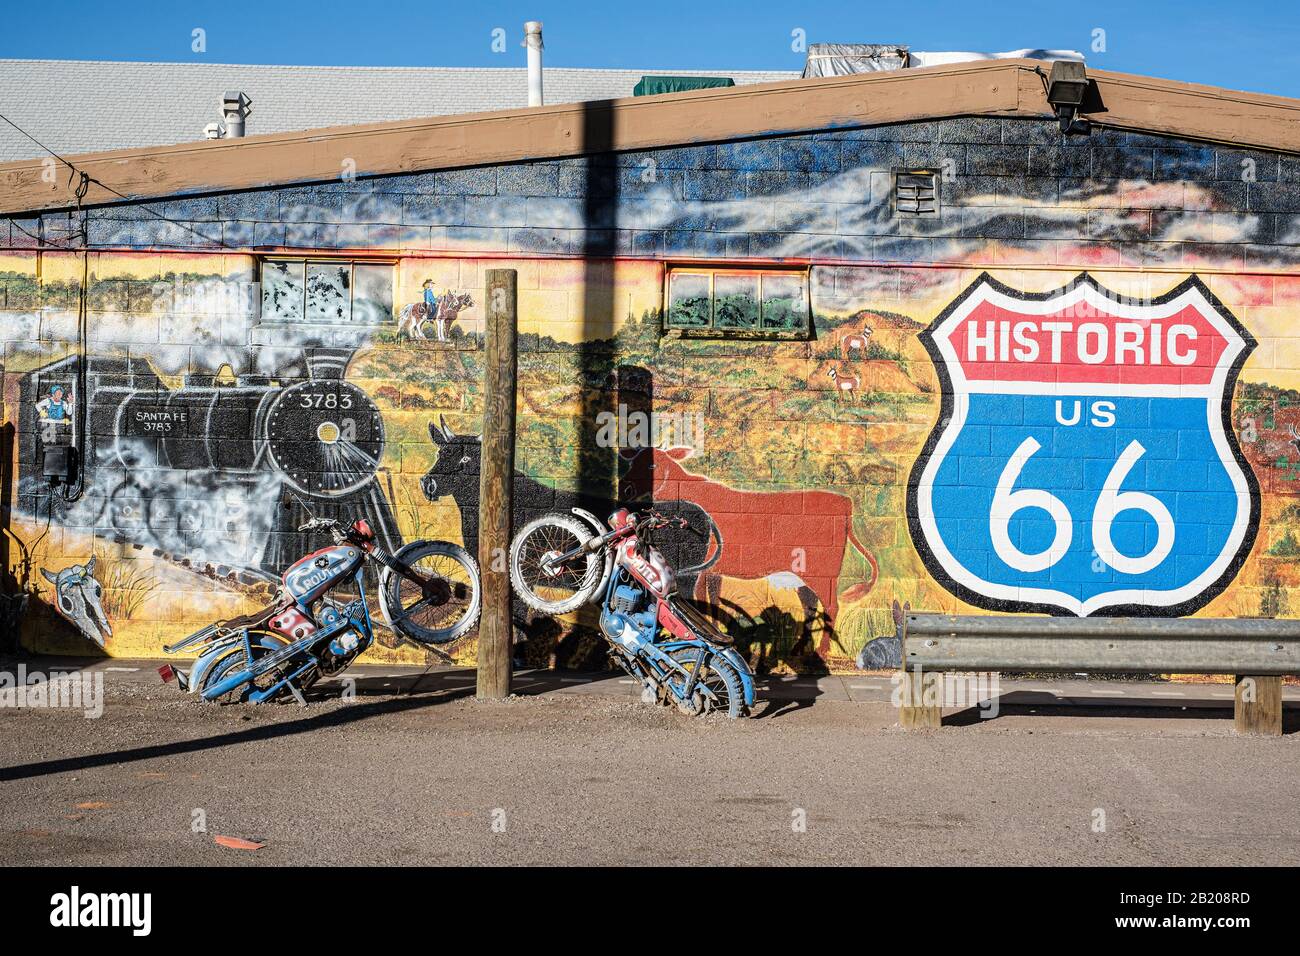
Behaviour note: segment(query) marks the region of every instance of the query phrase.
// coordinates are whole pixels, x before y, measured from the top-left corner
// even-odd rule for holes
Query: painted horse
[[[405,306],[399,314],[399,333],[404,333],[413,339],[427,339],[424,329],[426,323],[432,321],[434,325],[434,338],[438,341],[448,341],[448,329],[459,313],[475,304],[470,293],[449,293],[437,298],[436,314],[430,317],[428,305],[421,301]]]

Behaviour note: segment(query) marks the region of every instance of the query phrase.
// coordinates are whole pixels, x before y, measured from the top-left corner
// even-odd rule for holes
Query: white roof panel
[[[253,100],[246,131],[249,135],[523,107],[527,105],[526,68],[357,67],[0,59],[0,111],[58,153],[70,154],[161,145],[202,139],[204,126],[220,119],[220,98],[226,90],[241,90]],[[799,72],[640,69],[626,70],[547,67],[543,78],[547,104],[627,97],[644,74],[730,76],[740,85],[799,78]],[[0,122],[0,163],[43,155],[41,150],[6,124]]]

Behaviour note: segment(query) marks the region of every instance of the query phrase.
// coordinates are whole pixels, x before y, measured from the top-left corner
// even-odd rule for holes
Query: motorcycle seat
[[[258,628],[264,626],[277,611],[280,606],[273,603],[258,611],[221,622],[220,626],[227,631],[238,631],[247,628]]]
[[[711,645],[722,647],[729,647],[734,645],[734,638],[719,631],[714,623],[692,605],[680,599],[674,599],[669,602],[674,611],[689,624],[692,630],[701,638]]]

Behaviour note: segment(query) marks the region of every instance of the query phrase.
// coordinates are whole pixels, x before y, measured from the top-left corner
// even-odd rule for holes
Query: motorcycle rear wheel
[[[195,688],[200,694],[248,664],[241,644],[232,648],[229,654],[221,657],[208,668],[201,687]],[[245,702],[254,691],[267,688],[280,680],[284,673],[284,666],[280,666],[261,676],[239,686],[212,701],[220,704]],[[284,643],[282,638],[269,632],[249,632],[254,662],[277,651]],[[278,699],[289,693],[286,687],[273,698]]]
[[[419,644],[443,644],[464,636],[477,622],[481,612],[481,580],[477,563],[464,548],[446,541],[421,540],[412,542],[400,549],[395,557],[425,578],[428,584],[423,587],[387,568],[381,572],[379,586],[381,606],[386,620],[396,631]]]
[[[516,592],[528,607],[549,615],[562,614],[576,609],[591,599],[599,585],[603,568],[603,556],[598,552],[585,552],[576,556],[564,566],[548,570],[543,565],[544,558],[570,552],[584,544],[595,532],[587,525],[565,514],[548,514],[531,521],[520,530],[512,542],[510,556],[510,577]]]

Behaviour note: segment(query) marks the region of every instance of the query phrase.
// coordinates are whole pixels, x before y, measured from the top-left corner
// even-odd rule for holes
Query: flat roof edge
[[[81,204],[89,206],[199,193],[229,191],[334,180],[352,165],[360,177],[572,157],[602,152],[663,148],[764,136],[962,116],[1050,117],[1040,62],[1031,60],[990,60],[880,73],[794,80],[672,94],[339,127],[69,156],[68,160],[93,180]],[[1089,70],[1103,108],[1086,115],[1100,125],[1300,154],[1300,100],[1126,74]],[[51,183],[45,158],[0,164],[0,215],[17,215],[75,207],[66,167],[59,163]]]

